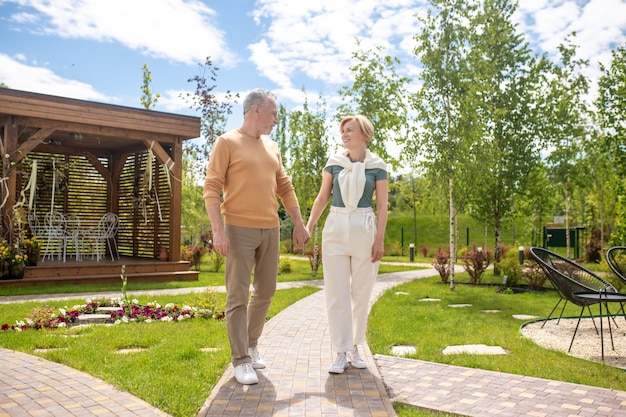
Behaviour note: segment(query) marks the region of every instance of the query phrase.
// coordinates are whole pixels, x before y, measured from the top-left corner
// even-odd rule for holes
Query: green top
[[[366,180],[363,194],[357,206],[360,208],[365,208],[372,207],[372,201],[375,188],[375,182],[388,179],[386,170],[378,168],[373,168],[371,169],[365,169],[365,174]],[[339,191],[338,176],[339,174],[344,168],[338,165],[326,166],[325,171],[333,175],[333,191],[338,191],[332,193],[332,197],[331,206],[341,207],[345,207],[341,194]]]

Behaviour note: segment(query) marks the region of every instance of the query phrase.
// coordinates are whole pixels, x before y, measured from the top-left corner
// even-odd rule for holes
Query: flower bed
[[[167,321],[180,321],[197,317],[204,318],[224,319],[224,313],[216,308],[202,308],[198,306],[178,306],[172,303],[162,306],[155,301],[144,305],[139,304],[138,300],[134,299],[128,304],[122,299],[113,299],[108,302],[95,301],[88,299],[85,305],[80,305],[69,308],[55,308],[45,305],[35,308],[29,316],[23,320],[17,320],[15,325],[4,324],[0,327],[2,331],[22,331],[32,329],[36,330],[43,329],[54,329],[78,324],[80,316],[99,313],[100,307],[120,307],[109,313],[111,318],[106,323],[116,324],[138,322]]]
[[[66,327],[78,323],[79,316],[99,313],[100,307],[118,307],[110,313],[110,319],[106,322],[115,324],[135,322],[170,321],[180,321],[197,317],[203,318],[224,319],[225,315],[224,311],[218,307],[213,292],[209,290],[203,295],[199,295],[195,306],[185,306],[181,307],[171,303],[161,306],[157,301],[141,305],[137,299],[131,299],[127,293],[127,278],[125,274],[125,265],[121,265],[122,297],[104,301],[87,300],[85,305],[68,308],[55,309],[45,304],[36,308],[26,319],[17,321],[15,325],[4,324],[0,327],[2,331],[21,331],[31,329],[55,329],[61,327]]]

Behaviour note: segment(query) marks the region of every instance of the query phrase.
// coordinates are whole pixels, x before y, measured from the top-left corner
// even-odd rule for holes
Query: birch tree
[[[571,197],[582,174],[580,160],[582,156],[582,143],[587,138],[590,121],[586,98],[589,88],[588,79],[580,70],[588,65],[588,61],[575,58],[577,46],[572,42],[575,32],[566,38],[566,42],[558,47],[560,54],[560,62],[553,67],[552,77],[546,99],[547,103],[546,112],[549,118],[546,128],[546,135],[552,150],[547,160],[554,181],[561,185],[565,204],[566,255],[570,258],[570,209]]]
[[[605,140],[608,161],[618,177],[617,181],[611,181],[609,189],[616,195],[616,229],[611,237],[611,243],[616,244],[626,244],[626,102],[626,43],[618,46],[612,51],[612,60],[608,66],[600,64],[602,74],[598,83],[598,96],[595,103],[598,110],[598,118]]]
[[[344,116],[359,114],[365,116],[373,123],[375,130],[374,140],[367,147],[379,156],[394,168],[399,168],[399,162],[389,154],[389,148],[397,143],[402,143],[407,140],[408,128],[408,119],[407,92],[406,87],[410,80],[398,74],[395,68],[400,62],[397,58],[384,54],[383,48],[379,46],[372,49],[364,51],[360,49],[353,53],[354,64],[349,68],[355,79],[351,85],[342,87],[338,92],[342,99],[342,104],[338,106],[336,119],[341,120]],[[361,43],[357,41],[357,48]]]
[[[458,200],[464,201],[468,189],[470,152],[477,140],[473,107],[469,94],[472,82],[468,66],[469,51],[468,44],[472,29],[470,25],[477,7],[464,0],[430,0],[431,7],[426,16],[418,17],[422,25],[422,30],[415,37],[418,44],[414,52],[423,67],[419,77],[421,84],[418,92],[412,96],[412,103],[417,112],[417,127],[412,141],[408,141],[403,151],[404,158],[415,160],[422,157],[424,167],[447,183],[449,192],[449,213],[450,289],[455,290],[454,267],[456,260],[456,221]]]
[[[474,178],[475,187],[472,196],[472,215],[478,219],[486,219],[494,231],[494,274],[499,275],[498,264],[501,258],[501,231],[503,219],[513,216],[516,197],[524,191],[531,173],[540,161],[538,138],[544,127],[537,116],[544,77],[549,67],[546,59],[533,54],[522,33],[518,32],[511,19],[517,8],[517,2],[509,0],[484,0],[481,12],[477,14],[475,21],[475,31],[471,34],[470,69],[474,76],[471,93],[474,97],[482,138],[473,150],[479,169]]]

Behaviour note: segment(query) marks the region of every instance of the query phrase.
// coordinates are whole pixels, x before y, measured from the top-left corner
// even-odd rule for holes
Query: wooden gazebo
[[[182,149],[183,141],[200,137],[200,118],[0,88],[0,151],[2,174],[0,188],[1,238],[9,241],[15,238],[15,206],[42,216],[48,212],[55,211],[78,217],[85,222],[96,222],[104,213],[111,212],[119,215],[119,227],[116,238],[118,250],[123,259],[129,280],[135,276],[138,280],[197,279],[197,272],[189,270],[189,263],[181,261],[181,227]],[[101,260],[95,268],[88,262],[73,262],[70,269],[69,262],[42,263],[28,270],[23,280],[74,277],[73,281],[90,278],[95,281],[106,281],[105,275],[119,280],[119,265],[109,259],[108,263]],[[158,261],[163,248],[168,250],[168,261]],[[7,285],[9,281],[0,281],[0,285]],[[102,276],[98,279],[96,271],[100,271]],[[105,271],[107,264],[113,268]]]

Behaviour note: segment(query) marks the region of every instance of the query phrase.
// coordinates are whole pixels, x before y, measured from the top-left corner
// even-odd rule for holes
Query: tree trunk
[[[495,237],[494,260],[494,276],[500,276],[500,271],[498,265],[501,258],[501,222],[499,216],[496,216],[495,221]]]
[[[453,193],[454,187],[454,183],[453,178],[454,177],[450,176],[449,181],[449,191],[450,193],[449,198],[450,204],[449,209],[449,213],[450,238],[449,243],[450,247],[449,250],[450,254],[449,258],[450,266],[450,290],[454,292],[455,286],[455,275],[456,249],[455,241],[456,243],[455,232],[455,220],[456,214]]]
[[[570,210],[569,206],[570,200],[569,202],[570,197],[569,192],[568,182],[566,182],[565,187],[565,223],[566,245],[566,256],[569,260],[570,256],[570,249],[571,245],[570,236],[569,229],[570,231],[569,220],[569,210]]]

